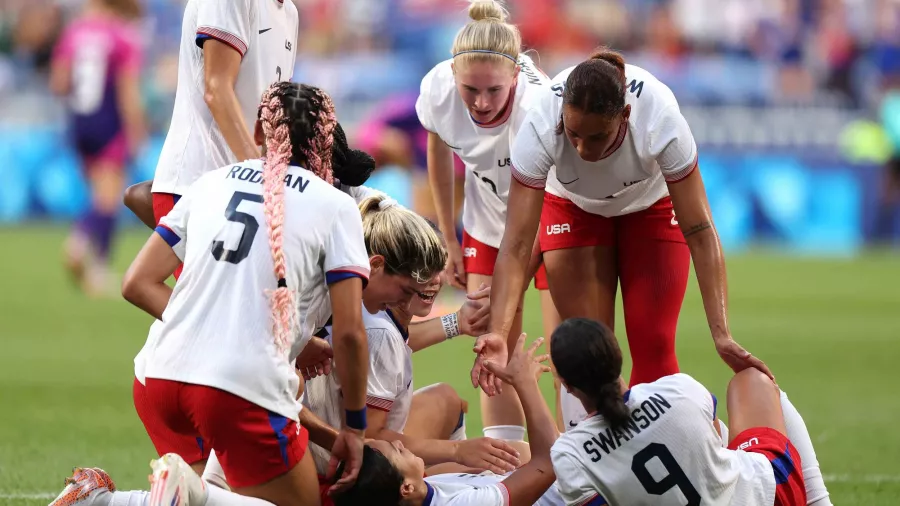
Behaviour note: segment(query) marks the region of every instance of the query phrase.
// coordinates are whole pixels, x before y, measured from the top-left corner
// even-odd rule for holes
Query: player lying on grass
[[[675,374],[629,388],[621,377],[622,357],[615,334],[600,322],[578,318],[564,321],[554,333],[551,344],[551,358],[564,387],[580,401],[590,416],[561,436],[552,449],[553,466],[561,493],[568,505],[634,505],[657,506],[710,505],[715,506],[831,506],[805,422],[787,397],[766,374],[752,367],[735,374],[727,389],[728,430],[716,418],[717,400],[705,387],[686,374]],[[729,432],[735,435],[724,449]]]
[[[520,468],[504,476],[487,472],[479,474],[449,473],[423,477],[425,473],[425,463],[401,442],[370,441],[364,451],[363,465],[356,483],[344,493],[334,495],[335,506],[367,505],[380,506],[525,506],[536,504],[543,506],[562,506],[561,498],[553,485],[554,478],[550,457],[550,449],[559,434],[554,420],[538,387],[537,379],[542,372],[549,371],[549,366],[541,364],[548,359],[546,355],[535,357],[535,352],[544,339],[537,339],[526,352],[524,348],[524,333],[519,339],[508,364],[504,367],[487,362],[486,367],[513,387],[521,400],[524,409],[531,449],[531,460]]]

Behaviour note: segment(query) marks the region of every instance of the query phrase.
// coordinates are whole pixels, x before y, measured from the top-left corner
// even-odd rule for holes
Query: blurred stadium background
[[[550,75],[580,61],[600,42],[624,51],[628,61],[649,69],[673,89],[701,147],[701,166],[718,228],[728,252],[734,337],[769,363],[807,420],[836,504],[900,505],[900,439],[894,430],[900,409],[898,360],[900,356],[900,61],[900,0],[509,0],[508,5],[536,61]],[[131,360],[145,339],[149,318],[121,300],[87,300],[67,282],[59,259],[67,224],[87,205],[88,197],[78,162],[66,141],[62,103],[47,90],[48,57],[64,23],[80,6],[81,0],[0,0],[0,287],[0,504],[46,504],[57,492],[66,473],[74,465],[104,466],[123,489],[143,486],[152,449],[130,404]],[[301,12],[300,57],[294,79],[319,85],[333,94],[340,119],[355,143],[375,154],[381,166],[370,182],[428,217],[433,212],[424,169],[424,133],[418,126],[413,107],[421,77],[437,62],[448,57],[452,37],[465,20],[465,3],[454,0],[294,0]],[[142,84],[152,135],[129,170],[131,182],[151,179],[172,108],[183,0],[146,0],[142,23],[146,58]],[[682,367],[722,396],[730,373],[713,353],[695,284],[692,280],[680,322],[678,346]],[[469,435],[481,433],[476,392],[466,385],[471,340],[459,339],[416,358],[417,384],[450,381],[470,400]],[[148,233],[124,209],[114,262],[121,273]],[[533,337],[541,332],[536,301],[529,299],[526,328]],[[452,307],[459,299],[448,293],[443,305]]]

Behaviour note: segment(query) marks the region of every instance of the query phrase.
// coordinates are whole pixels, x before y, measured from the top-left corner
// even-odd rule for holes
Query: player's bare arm
[[[499,381],[481,367],[482,360],[490,360],[499,364],[504,364],[508,355],[506,343],[526,281],[526,275],[531,259],[543,204],[544,190],[527,187],[513,178],[510,185],[506,226],[496,262],[492,288],[492,307],[489,329],[490,333],[477,339],[475,347],[476,359],[471,376],[473,386],[479,385],[489,395],[495,395],[502,388]]]
[[[677,220],[687,242],[696,274],[710,330],[718,351],[727,364],[737,372],[748,367],[756,367],[772,377],[771,373],[762,361],[753,357],[732,339],[727,320],[727,279],[724,255],[719,237],[714,225],[701,174],[698,167],[685,179],[667,184]]]
[[[439,227],[444,237],[448,252],[448,260],[446,273],[448,282],[454,287],[466,290],[466,276],[463,260],[462,250],[456,235],[456,219],[454,205],[454,171],[453,152],[437,133],[429,132],[427,146],[427,165],[429,181],[432,190]]]
[[[372,409],[368,414],[369,425],[366,431],[366,438],[387,441],[399,441],[413,453],[423,459],[427,466],[453,462],[476,469],[480,472],[486,469],[496,474],[503,474],[514,470],[520,464],[518,451],[506,442],[487,438],[456,441],[414,438],[385,428],[388,412]]]
[[[172,288],[167,285],[166,281],[175,271],[181,261],[165,240],[158,233],[153,233],[138,254],[125,274],[122,285],[122,294],[125,299],[154,317],[160,320],[172,293]]]
[[[232,152],[238,160],[254,159],[260,156],[259,150],[248,127],[244,122],[239,101],[235,93],[234,88],[240,68],[242,56],[233,47],[214,39],[209,39],[203,44],[204,62],[204,99]]]
[[[302,409],[299,414],[299,423],[308,430],[310,440],[317,445],[331,452],[331,450],[339,434],[338,430],[332,427],[319,418],[311,409]]]
[[[335,356],[339,357],[341,366],[337,372],[342,389],[344,407],[347,412],[366,413],[365,399],[367,388],[368,356],[367,334],[362,320],[360,300],[362,300],[362,280],[355,277],[332,283],[329,288],[333,312],[333,345]],[[362,463],[363,430],[348,427],[346,421],[333,446],[332,452],[333,456],[329,471],[330,476],[337,468],[338,460],[345,460],[344,475],[332,486],[332,491],[339,491],[354,483]]]
[[[535,357],[537,350],[543,342],[543,338],[536,339],[526,351],[524,348],[526,335],[521,334],[507,367],[500,367],[491,361],[486,367],[504,381],[512,385],[521,400],[525,414],[532,459],[502,482],[509,492],[510,506],[529,505],[535,504],[555,480],[550,450],[560,433],[540,391],[537,381],[541,373],[550,371],[550,366],[545,364],[550,358],[546,354]]]
[[[123,201],[126,207],[130,210],[148,227],[152,229],[156,227],[156,222],[153,211],[152,196],[152,181],[146,181],[129,186],[125,191]]]

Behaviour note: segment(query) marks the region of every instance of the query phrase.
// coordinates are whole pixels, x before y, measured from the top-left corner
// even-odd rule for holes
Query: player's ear
[[[630,117],[631,110],[631,106],[630,104],[626,104],[624,109],[623,112],[623,119],[624,121],[628,121]]]
[[[256,120],[254,128],[254,141],[257,146],[265,146],[265,134],[264,136],[262,125],[260,120]]]
[[[415,491],[415,485],[412,481],[408,479],[404,479],[403,483],[402,483],[400,488],[401,502],[411,496]]]
[[[381,255],[374,255],[369,258],[370,264],[370,275],[380,271],[384,269],[385,263],[385,258]]]

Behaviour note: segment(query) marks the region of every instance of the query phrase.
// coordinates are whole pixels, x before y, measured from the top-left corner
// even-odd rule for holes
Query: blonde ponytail
[[[359,207],[362,218],[365,243],[369,256],[381,255],[385,260],[387,274],[408,276],[418,283],[426,283],[443,270],[448,256],[440,236],[432,225],[424,218],[400,205],[395,201],[383,195],[377,195],[360,202]]]
[[[472,20],[457,33],[451,52],[456,64],[463,65],[475,61],[485,61],[505,62],[516,66],[521,48],[521,35],[517,27],[507,22],[508,13],[499,0],[471,0],[468,12]]]

